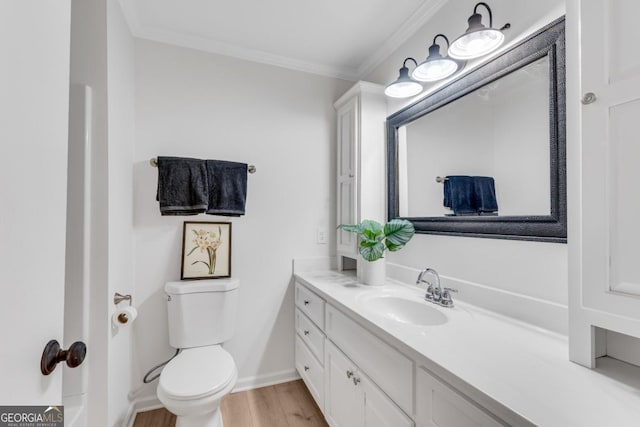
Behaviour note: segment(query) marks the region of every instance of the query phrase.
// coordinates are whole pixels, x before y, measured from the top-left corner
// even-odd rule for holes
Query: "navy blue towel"
[[[204,160],[190,158],[168,157],[157,157],[158,171],[158,185],[156,198],[160,206],[161,215],[195,215],[206,211],[208,203],[208,182],[206,165]]]
[[[479,213],[491,213],[499,211],[495,192],[495,183],[493,177],[479,176],[474,176],[473,179],[474,183],[475,203],[476,208]]]
[[[247,164],[226,161],[214,160],[206,160],[206,166],[209,185],[207,214],[226,216],[239,216],[245,214],[245,206],[247,191]]]
[[[444,206],[452,209],[455,215],[468,215],[478,213],[475,204],[475,192],[474,179],[470,176],[461,176],[451,175],[453,176],[448,176],[444,183]]]

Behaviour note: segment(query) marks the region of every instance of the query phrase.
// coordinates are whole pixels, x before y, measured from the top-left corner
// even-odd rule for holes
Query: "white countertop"
[[[508,408],[516,414],[535,425],[544,426],[580,427],[591,426],[607,427],[640,426],[640,368],[608,358],[602,358],[597,369],[593,370],[569,362],[567,338],[503,316],[457,301],[454,308],[442,308],[425,301],[424,304],[435,307],[449,318],[444,325],[420,327],[401,323],[385,317],[367,308],[366,299],[374,293],[391,294],[424,302],[424,290],[389,279],[386,285],[373,287],[358,283],[354,276],[333,271],[297,272],[296,278],[332,304],[401,350],[413,352],[415,357],[440,366],[458,379]]]

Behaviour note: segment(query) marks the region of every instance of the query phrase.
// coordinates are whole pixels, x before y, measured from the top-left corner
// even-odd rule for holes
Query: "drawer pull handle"
[[[353,377],[353,380],[354,386],[357,386],[360,382],[361,381],[360,378],[356,377]]]
[[[354,372],[350,370],[347,370],[346,373],[347,378],[350,379],[354,374]]]
[[[304,335],[306,335],[304,336],[309,335],[309,330],[304,330]]]
[[[310,369],[309,366],[305,365],[304,368],[305,371],[308,371]]]
[[[304,305],[307,305],[311,302],[309,300],[304,300]]]

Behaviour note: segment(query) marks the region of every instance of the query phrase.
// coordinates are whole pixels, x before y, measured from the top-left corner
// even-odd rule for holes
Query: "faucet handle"
[[[458,293],[458,290],[453,288],[446,287],[442,289],[442,294],[440,299],[439,304],[445,307],[453,307],[454,305],[450,292]]]
[[[426,292],[425,299],[428,301],[438,303],[441,299],[442,295],[441,294],[441,289],[438,287],[434,287],[430,282]]]

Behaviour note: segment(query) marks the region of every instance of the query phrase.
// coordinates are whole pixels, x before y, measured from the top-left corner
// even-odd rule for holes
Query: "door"
[[[365,416],[365,427],[414,427],[414,422],[383,392],[365,375],[359,374],[365,397],[364,402],[365,408],[364,412]]]
[[[326,391],[325,402],[325,415],[331,427],[364,427],[364,397],[356,366],[336,347],[327,340],[325,360],[326,379],[325,386]]]
[[[54,339],[62,343],[65,257],[66,192],[70,41],[70,0],[47,1],[23,0],[0,3],[0,49],[3,65],[0,69],[0,157],[0,198],[2,205],[0,216],[0,270],[2,274],[2,309],[0,313],[0,334],[2,341],[0,352],[0,376],[2,383],[0,398],[1,405],[61,405],[62,368],[44,377],[39,369],[42,352],[48,341]]]
[[[582,96],[582,203],[583,227],[582,258],[583,302],[585,307],[633,319],[640,320],[640,264],[637,257],[640,252],[640,222],[637,214],[640,210],[640,193],[637,187],[640,177],[640,147],[638,143],[640,108],[640,57],[637,53],[637,43],[640,38],[640,29],[635,19],[640,13],[640,3],[636,0],[582,0],[580,4]]]

